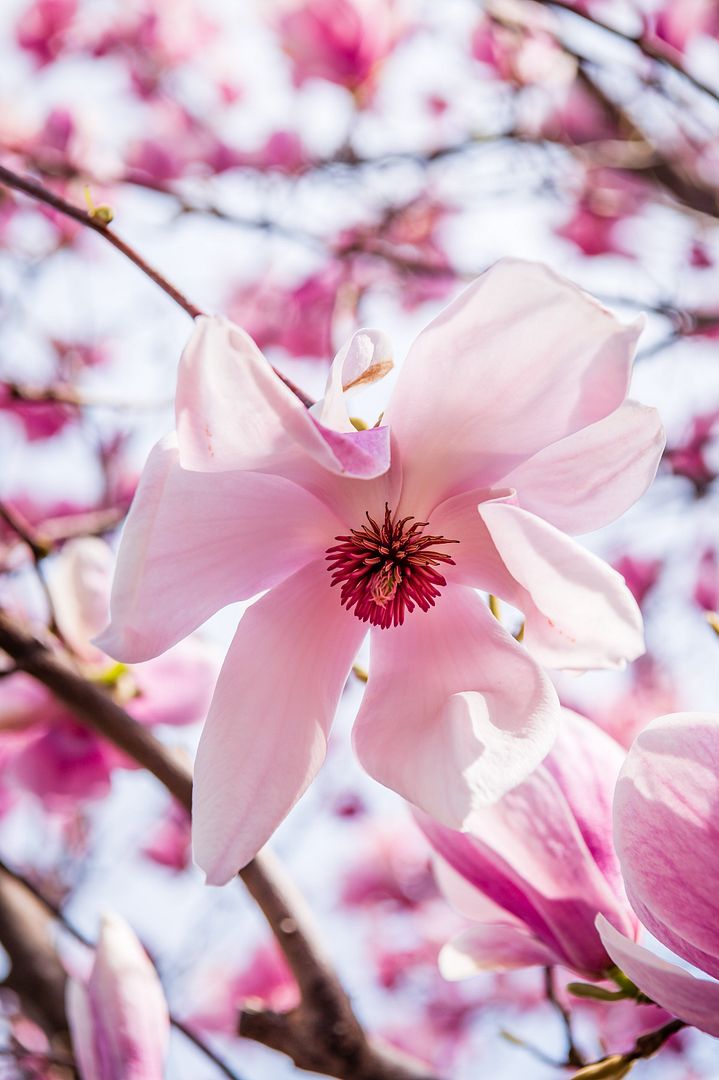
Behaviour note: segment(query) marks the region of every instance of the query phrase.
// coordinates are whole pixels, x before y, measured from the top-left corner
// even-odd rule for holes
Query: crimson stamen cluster
[[[455,564],[449,555],[432,549],[434,545],[458,543],[440,536],[426,535],[422,532],[429,522],[418,522],[409,516],[395,522],[386,503],[384,521],[380,526],[367,512],[367,524],[345,536],[334,537],[341,542],[327,550],[328,569],[332,575],[332,586],[341,584],[341,603],[361,620],[383,628],[402,625],[406,612],[412,612],[417,605],[424,612],[433,606],[447,580],[434,568],[440,563]]]

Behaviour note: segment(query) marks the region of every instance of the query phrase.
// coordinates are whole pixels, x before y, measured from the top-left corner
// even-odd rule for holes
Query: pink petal
[[[65,1003],[69,1029],[71,1034],[73,1052],[82,1080],[107,1080],[107,1073],[102,1069],[95,1041],[94,1019],[87,988],[76,979],[69,978],[66,985]]]
[[[430,612],[414,611],[400,628],[372,632],[370,678],[354,731],[354,747],[361,763],[374,778],[452,828],[465,828],[476,808],[493,801],[522,780],[546,755],[555,736],[558,705],[552,684],[523,648],[498,624],[474,590],[448,586]]]
[[[156,445],[147,463],[123,533],[111,602],[111,624],[96,643],[115,658],[130,663],[155,656],[180,640],[226,604],[250,597],[286,578],[326,548],[341,524],[319,500],[295,484],[280,477],[247,472],[200,474],[180,468],[174,438],[170,436]]]
[[[644,651],[641,612],[620,575],[601,560],[550,525],[523,509],[496,501],[479,504],[479,512],[505,566],[520,588],[505,598],[524,612],[526,619],[524,643],[539,662],[547,666],[578,670],[623,666],[625,661],[634,659]]]
[[[596,779],[580,802],[588,803],[596,789],[604,786],[604,813],[611,820],[605,792],[611,787],[620,763],[616,760],[608,766],[603,753],[592,762],[593,744],[584,747],[573,730],[562,747],[556,744],[548,758],[527,779],[492,805],[475,810],[469,832],[461,833],[446,829],[424,816],[418,821],[437,853],[479,893],[504,910],[514,920],[520,920],[531,933],[554,953],[555,961],[594,976],[605,970],[609,962],[593,925],[597,911],[602,911],[619,927],[634,935],[637,925],[613,866],[611,877],[604,872],[608,859],[604,845],[612,839],[599,836],[599,852],[587,843],[575,807],[550,771],[549,762],[565,756],[567,772],[576,761],[580,771],[586,774],[594,770]],[[586,821],[595,811],[586,804],[583,815]],[[589,841],[598,839],[596,828],[588,833]],[[563,715],[559,738],[570,717]],[[451,881],[450,900],[457,895]],[[480,909],[478,916],[483,922],[487,918]]]
[[[653,480],[665,443],[665,436],[657,411],[632,401],[627,401],[610,415],[548,446],[520,465],[504,478],[503,483],[517,490],[520,505],[562,530],[572,534],[588,532],[604,526],[617,518],[638,500]]]
[[[677,966],[663,960],[620,933],[600,914],[597,918],[597,928],[608,952],[615,964],[652,1000],[673,1015],[711,1035],[719,1036],[719,983],[700,979]]]
[[[277,376],[250,336],[225,318],[203,316],[197,319],[194,331],[182,355],[178,373],[176,420],[181,463],[184,468],[201,471],[247,470],[284,473],[287,459],[299,455],[314,461],[332,473],[368,478],[380,475],[389,468],[389,432],[385,427],[366,431],[336,432],[315,420],[295,394]]]
[[[87,988],[97,1056],[101,1066],[101,1080],[162,1080],[169,1035],[169,1015],[162,988],[154,968],[131,928],[117,915],[105,915],[103,921],[94,963]],[[80,1018],[82,1031],[88,1018],[85,1012]]]
[[[383,378],[393,366],[390,340],[382,331],[370,329],[357,330],[335,357],[329,373],[324,398],[310,411],[324,427],[337,432],[355,432],[346,405],[345,392],[356,386],[369,384]]]
[[[160,724],[181,725],[194,723],[205,719],[220,668],[222,658],[216,647],[195,637],[191,637],[155,659],[133,666],[131,675],[140,693],[125,705],[135,719],[144,724]]]
[[[716,978],[719,974],[719,925],[717,921],[717,898],[719,894],[719,868],[716,855],[717,831],[719,827],[719,714],[685,713],[657,718],[642,731],[630,749],[618,783],[615,798],[615,839],[630,900],[642,921],[656,937],[684,958]]]
[[[308,786],[324,760],[328,731],[351,664],[366,631],[364,625],[341,607],[335,590],[330,589],[324,560],[308,565],[256,602],[243,616],[219,678],[195,763],[193,830],[194,856],[212,884],[224,884],[257,853]]]
[[[109,613],[109,601],[114,561],[112,551],[106,542],[97,537],[83,537],[68,541],[52,565],[49,586],[58,625],[65,639],[82,658],[91,661],[101,658],[100,652],[89,643],[107,624]]]
[[[458,981],[486,971],[509,971],[538,965],[550,966],[556,963],[556,956],[525,930],[511,924],[494,923],[477,926],[462,932],[442,948],[439,957],[439,968],[443,977],[449,981]]]
[[[406,468],[403,506],[419,517],[426,516],[439,501],[468,487],[490,486],[540,450],[613,412],[625,398],[635,343],[643,325],[640,320],[627,327],[577,287],[541,265],[507,258],[482,275],[419,335],[404,363],[386,416]]]

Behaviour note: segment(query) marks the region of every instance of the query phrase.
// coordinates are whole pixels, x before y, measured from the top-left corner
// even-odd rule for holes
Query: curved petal
[[[524,779],[548,752],[555,736],[558,706],[555,690],[542,670],[497,622],[474,590],[449,585],[430,612],[414,612],[399,629],[372,630],[370,678],[354,731],[354,746],[360,762],[374,778],[452,828],[466,828],[474,809],[496,799]]]
[[[633,920],[628,906],[620,867],[613,840],[612,807],[617,780],[626,756],[624,748],[593,722],[567,708],[563,708],[557,739],[552,753],[544,760],[543,767],[551,774],[571,809],[575,821],[594,861],[620,901],[630,926]]]
[[[607,951],[616,965],[651,999],[673,1015],[711,1035],[719,1036],[719,983],[699,979],[676,965],[666,962],[643,947],[631,941],[609,924],[600,914],[597,918],[597,928]]]
[[[665,435],[657,410],[631,401],[627,401],[610,415],[544,448],[505,477],[503,483],[517,490],[520,505],[560,529],[571,534],[584,533],[603,527],[620,516],[642,496],[653,480],[665,445]]]
[[[718,922],[719,870],[716,854],[717,832],[719,828],[719,714],[685,713],[656,718],[640,733],[630,750],[618,781],[615,798],[615,838],[629,897],[640,918],[656,937],[682,956],[714,977],[719,977],[719,927]]]
[[[299,453],[313,460],[330,472],[364,478],[380,476],[389,466],[389,433],[387,427],[361,431],[336,431],[318,422],[297,397],[276,374],[248,334],[225,318],[200,316],[179,364],[176,403],[176,422],[181,465],[187,469],[201,471],[243,470],[284,473],[283,463]]]
[[[324,398],[309,410],[325,427],[335,431],[352,433],[356,430],[351,422],[346,404],[345,393],[358,386],[370,384],[384,377],[393,367],[390,339],[381,331],[372,329],[361,329],[356,331],[335,357],[329,373]]]
[[[129,663],[148,659],[166,650],[227,604],[248,598],[286,578],[325,549],[341,524],[325,505],[301,487],[281,477],[255,473],[197,473],[180,468],[174,436],[169,436],[154,447],[148,460],[123,533],[111,598],[111,622],[96,643],[115,658]]]
[[[557,963],[557,955],[521,928],[513,924],[494,923],[474,927],[462,932],[442,948],[439,955],[439,968],[442,975],[447,981],[459,981],[486,971],[509,971],[538,965],[549,966]]]
[[[597,557],[547,523],[518,507],[495,501],[480,504],[478,509],[501,559],[519,588],[504,597],[526,614],[524,642],[538,661],[546,666],[577,670],[623,666],[625,661],[634,659],[644,652],[641,613],[622,577]]]
[[[224,884],[258,852],[306,789],[324,760],[328,731],[351,664],[366,631],[364,625],[345,610],[330,587],[325,563],[318,561],[308,565],[255,603],[243,616],[223,667],[197,753],[193,794],[193,854],[211,884]]]
[[[405,470],[406,512],[424,517],[439,501],[468,487],[491,486],[539,450],[612,413],[625,399],[635,344],[644,322],[624,325],[588,295],[541,264],[505,258],[480,277],[417,337],[403,366],[386,416],[400,449]]]
[[[175,725],[191,724],[205,719],[223,658],[217,648],[195,636],[181,642],[164,654],[150,661],[133,666],[131,676],[140,692],[126,704],[127,711],[139,722],[148,725],[160,724]]]
[[[88,984],[88,992],[94,1020],[96,1042],[105,1071],[100,1075],[125,1080],[159,1080],[163,1077],[169,1037],[169,1018],[167,1005],[159,978],[149,958],[129,925],[117,915],[107,913],[103,919],[93,967]]]

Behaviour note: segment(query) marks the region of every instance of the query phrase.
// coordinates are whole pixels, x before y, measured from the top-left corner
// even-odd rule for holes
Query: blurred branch
[[[18,889],[25,892],[25,904],[33,902],[42,906],[46,914],[63,926],[73,937],[88,948],[95,949],[95,944],[72,923],[68,920],[61,908],[37,888],[35,884],[18,871],[10,867],[0,858],[0,882],[9,879],[15,883]],[[242,1080],[239,1076],[197,1035],[184,1023],[171,1014],[170,1021],[175,1028],[213,1063],[228,1080]]]
[[[672,69],[698,90],[719,102],[719,94],[716,89],[688,71],[668,49],[664,49],[659,45],[642,34],[632,35],[602,21],[585,9],[578,9],[572,0],[533,0],[544,7],[569,12],[578,19],[592,25],[616,38],[634,46],[647,58],[662,66]]]
[[[68,1045],[65,999],[66,974],[57,956],[51,937],[51,918],[44,905],[7,871],[0,866],[0,940],[10,959],[11,968],[3,983],[20,997],[29,1015],[39,1023],[52,1041],[59,1036],[66,1050]]]
[[[302,995],[301,1005],[278,1021],[277,1014],[254,1013],[255,1020],[243,1025],[242,1034],[288,1054],[299,1064],[312,1058],[312,1068],[343,1080],[434,1080],[414,1062],[399,1062],[391,1051],[371,1042],[355,1015],[349,999],[320,944],[304,903],[271,854],[262,852],[240,872],[240,877],[266,918],[288,962]],[[0,648],[15,661],[17,667],[42,683],[84,723],[104,736],[156,776],[189,812],[192,801],[192,775],[184,759],[166,747],[124,711],[107,693],[78,675],[40,641],[16,625],[7,614],[0,609]],[[264,1025],[257,1017],[272,1015],[273,1022]],[[281,1040],[277,1030],[283,1028]]]
[[[561,1003],[556,994],[554,979],[554,972],[552,967],[545,967],[544,974],[545,996],[561,1020],[565,1032],[567,1048],[566,1064],[575,1067],[584,1065],[584,1059],[575,1044],[570,1011]]]

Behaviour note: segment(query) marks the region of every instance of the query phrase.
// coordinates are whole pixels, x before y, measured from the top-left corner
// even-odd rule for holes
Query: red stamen
[[[434,568],[440,563],[454,564],[454,559],[433,547],[459,542],[439,536],[425,535],[422,531],[429,523],[416,521],[410,516],[395,522],[386,504],[384,520],[381,526],[367,513],[367,524],[345,536],[335,537],[340,543],[327,550],[328,569],[332,575],[331,585],[341,584],[340,603],[362,620],[384,628],[401,625],[407,612],[411,613],[417,607],[424,611],[433,606],[447,580]]]

